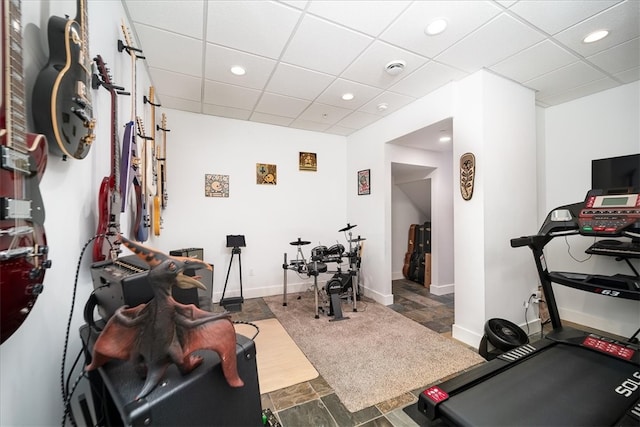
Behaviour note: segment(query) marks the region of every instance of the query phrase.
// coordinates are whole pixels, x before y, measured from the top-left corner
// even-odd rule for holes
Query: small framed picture
[[[366,169],[357,172],[357,181],[358,195],[370,195],[370,169]]]
[[[277,166],[273,164],[268,164],[256,163],[256,183],[262,185],[264,184],[269,185],[277,185]]]
[[[229,175],[211,174],[205,174],[205,197],[229,197]]]
[[[299,152],[299,170],[310,171],[317,171],[317,158],[316,153],[304,152]]]

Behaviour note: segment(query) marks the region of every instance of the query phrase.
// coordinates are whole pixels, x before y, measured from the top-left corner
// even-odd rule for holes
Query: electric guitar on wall
[[[36,79],[32,97],[34,123],[38,131],[46,136],[51,152],[66,159],[68,157],[82,159],[86,157],[95,138],[93,131],[95,126],[90,90],[91,82],[91,60],[89,56],[87,0],[77,0],[77,15],[75,20],[53,16],[48,20],[49,60]]]
[[[111,98],[111,175],[103,178],[100,188],[98,200],[99,217],[96,235],[98,235],[93,244],[93,262],[103,261],[107,259],[115,260],[120,252],[120,242],[118,238],[120,231],[121,196],[119,179],[120,171],[120,146],[118,136],[118,127],[117,94],[126,94],[122,87],[116,86],[112,83],[108,70],[100,54],[95,59],[100,77],[99,84],[110,92]]]
[[[156,120],[155,109],[159,104],[154,103],[154,95],[155,91],[153,85],[149,89],[149,98],[145,98],[145,102],[150,104],[151,134],[150,139],[151,144],[147,148],[146,167],[147,177],[146,175],[147,185],[147,189],[152,200],[151,210],[151,215],[154,235],[159,237],[161,227],[162,217],[161,219],[160,186],[158,175],[158,162],[157,153],[158,145],[156,145]]]
[[[133,229],[136,241],[143,242],[147,240],[149,235],[150,220],[147,202],[146,173],[146,162],[143,161],[133,181],[136,198],[136,216],[133,225]],[[149,138],[145,133],[144,127],[140,117],[136,117],[136,122],[138,131],[137,136],[141,138],[143,142],[142,147],[142,153],[146,153],[146,142]]]
[[[24,94],[22,43],[21,9],[20,0],[4,0],[2,4],[2,101],[0,112],[1,165],[0,170],[0,284],[0,344],[9,338],[22,324],[30,312],[43,288],[45,269],[51,267],[51,261],[47,259],[48,250],[44,228],[45,214],[39,184],[47,163],[47,141],[44,136],[26,132],[26,116]]]
[[[158,163],[157,169],[159,174],[158,189],[158,195],[161,199],[161,205],[162,209],[166,208],[168,200],[167,179],[167,169],[166,146],[167,132],[171,132],[167,127],[166,114],[162,112],[161,125],[157,125],[157,129],[163,132],[162,142],[162,150],[158,147],[158,153],[156,156]]]

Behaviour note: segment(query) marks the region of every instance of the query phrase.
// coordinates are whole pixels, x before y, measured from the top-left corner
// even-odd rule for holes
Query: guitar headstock
[[[161,118],[161,124],[162,125],[158,126],[158,130],[161,130],[166,131],[167,129],[166,114],[164,113],[162,113]]]
[[[145,132],[144,125],[140,116],[136,116],[136,124],[138,132],[137,131],[138,135],[139,136],[144,139],[146,138],[145,135],[146,135]]]
[[[110,72],[103,59],[101,55],[97,55],[94,60],[98,69],[99,74],[103,84],[111,91],[114,90],[111,80]]]

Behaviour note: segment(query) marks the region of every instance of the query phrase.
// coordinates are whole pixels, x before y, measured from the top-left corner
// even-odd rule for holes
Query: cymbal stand
[[[353,253],[354,249],[352,243],[352,233],[349,229],[347,241],[349,242],[349,269],[352,279],[352,294],[353,312],[357,312],[357,299],[359,280],[359,253],[360,242],[356,246],[357,248],[355,254]],[[348,232],[345,229],[345,239]],[[358,239],[360,238],[358,235]]]
[[[297,244],[296,264],[290,266],[287,262],[287,252],[284,253],[284,261],[282,265],[283,271],[283,306],[287,306],[287,285],[288,277],[287,270],[291,269],[294,270],[294,269],[299,273],[305,272],[306,268],[306,260],[303,253],[301,247],[302,243],[299,237]],[[302,267],[299,262],[302,259]],[[294,245],[294,242],[290,243]]]

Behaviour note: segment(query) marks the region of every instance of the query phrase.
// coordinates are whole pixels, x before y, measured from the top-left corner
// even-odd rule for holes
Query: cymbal
[[[297,241],[290,242],[290,245],[300,246],[305,245],[307,245],[311,243],[310,241],[302,241],[299,237]]]
[[[349,240],[349,242],[358,242],[366,240],[366,238],[361,238],[363,237],[358,236],[358,238]]]
[[[342,232],[347,231],[353,228],[357,227],[357,225],[352,225],[348,223],[347,222],[347,226],[337,231]]]

